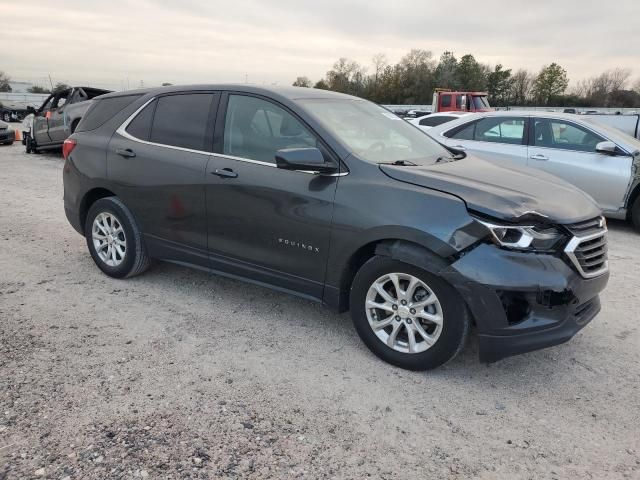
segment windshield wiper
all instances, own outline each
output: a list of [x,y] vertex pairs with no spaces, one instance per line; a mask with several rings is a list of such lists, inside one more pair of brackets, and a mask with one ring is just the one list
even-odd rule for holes
[[403,160],[397,160],[393,162],[392,161],[391,165],[398,166],[417,166],[416,164],[409,161]]

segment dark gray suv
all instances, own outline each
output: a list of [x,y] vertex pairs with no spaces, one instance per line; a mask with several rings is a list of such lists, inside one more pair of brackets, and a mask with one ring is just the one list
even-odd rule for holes
[[490,361],[567,341],[596,315],[600,308],[598,295],[608,281],[605,221],[593,201],[585,194],[553,176],[533,170],[501,167],[446,149],[403,120],[375,104],[350,96],[308,88],[266,88],[232,85],[203,85],[152,89],[105,95],[96,100],[64,147],[64,200],[67,217],[75,229],[86,237],[88,248],[97,266],[109,276],[121,278],[143,273],[152,258],[193,266],[313,299],[339,311],[350,309],[357,332],[374,353],[390,363],[409,369],[431,369],[444,363],[461,350],[473,324],[477,327],[481,360]]

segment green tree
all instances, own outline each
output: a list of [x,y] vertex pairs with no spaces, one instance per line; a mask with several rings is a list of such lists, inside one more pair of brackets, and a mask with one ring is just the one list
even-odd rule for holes
[[435,79],[436,87],[441,88],[457,89],[457,72],[458,62],[453,53],[449,51],[445,51],[441,56],[438,64],[435,70]]
[[67,84],[63,82],[57,82],[53,89],[53,92],[57,92],[63,90],[65,90],[71,88],[70,85]]
[[165,86],[173,86],[173,84],[169,82],[164,82],[160,85]]
[[305,76],[298,76],[292,85],[295,86],[300,87],[304,87],[308,88],[312,86],[312,84],[309,78]]
[[485,69],[470,53],[462,57],[458,63],[455,71],[456,87],[457,88],[463,91],[481,91],[486,89],[487,81]]
[[493,71],[488,74],[487,79],[487,89],[491,105],[504,106],[508,103],[510,94],[512,81],[511,74],[511,69],[503,70],[503,65],[499,64],[495,66]]
[[9,82],[10,82],[10,77],[7,75],[2,71],[0,71],[0,92],[10,92],[13,90],[12,89]]
[[434,62],[430,51],[419,49],[413,49],[401,59],[396,72],[399,76],[395,85],[400,87],[399,93],[403,99],[402,103],[413,104],[429,103],[434,86]]
[[40,86],[35,85],[33,86],[28,88],[27,91],[28,93],[41,94],[47,94],[51,93],[50,90]]
[[322,79],[320,80],[314,84],[313,88],[325,90],[329,90],[329,86],[324,79]]
[[543,67],[533,84],[532,93],[537,102],[544,105],[548,105],[551,98],[559,95],[563,95],[567,88],[569,83],[566,70],[556,63]]

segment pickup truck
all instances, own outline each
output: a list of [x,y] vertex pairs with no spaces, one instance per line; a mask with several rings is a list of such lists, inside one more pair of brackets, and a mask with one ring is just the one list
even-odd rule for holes
[[432,112],[450,112],[454,111],[463,112],[483,112],[492,110],[487,99],[488,95],[486,92],[471,92],[453,91],[446,89],[436,88],[433,94]]
[[29,106],[29,115],[23,123],[23,140],[27,153],[37,152],[42,150],[60,148],[66,138],[73,133],[81,118],[91,104],[93,98],[111,92],[108,90],[86,87],[73,87],[53,92],[38,109]]

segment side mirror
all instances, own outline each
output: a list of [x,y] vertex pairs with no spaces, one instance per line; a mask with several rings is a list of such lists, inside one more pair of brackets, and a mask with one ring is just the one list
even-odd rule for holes
[[290,148],[288,149],[282,149],[277,151],[275,157],[277,167],[282,169],[291,170],[313,171],[314,172],[327,173],[336,171],[336,166],[330,162],[325,162],[324,158],[321,152],[318,148]]
[[610,141],[602,141],[604,142],[599,142],[596,146],[595,151],[599,153],[607,154],[608,155],[612,155],[616,154],[616,150],[617,148],[616,144]]

